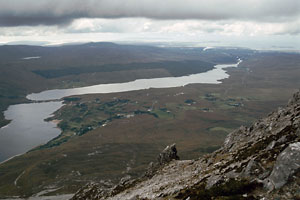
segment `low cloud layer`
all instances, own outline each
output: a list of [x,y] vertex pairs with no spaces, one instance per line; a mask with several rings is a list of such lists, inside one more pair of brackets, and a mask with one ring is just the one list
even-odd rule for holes
[[166,34],[164,33],[185,34],[189,35],[198,34],[210,34],[233,35],[238,36],[242,35],[246,36],[263,35],[298,35],[300,32],[300,20],[287,23],[285,22],[258,22],[236,20],[216,21],[200,20],[156,20],[141,18],[107,19],[90,19],[86,18],[76,20],[69,25],[65,27],[64,31],[68,33],[147,33],[159,33]]
[[4,27],[30,25],[28,26],[45,25],[60,25],[69,24],[73,21],[80,18],[116,18],[141,17],[155,19],[190,19],[213,20],[236,20],[268,22],[275,22],[296,21],[300,16],[300,0],[208,0],[117,0],[27,0],[0,0],[0,26]]

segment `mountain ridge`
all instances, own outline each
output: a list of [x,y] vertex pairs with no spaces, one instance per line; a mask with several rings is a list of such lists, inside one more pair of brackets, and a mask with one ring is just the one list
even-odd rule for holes
[[286,107],[278,109],[270,114],[265,118],[259,120],[250,127],[243,126],[228,135],[222,147],[218,150],[199,159],[182,161],[174,159],[167,164],[161,164],[148,175],[136,180],[132,180],[128,177],[121,180],[119,184],[112,189],[104,190],[96,183],[88,185],[77,192],[71,200],[80,199],[193,199],[300,199],[300,193],[299,189],[300,161],[300,93],[298,90],[293,96]]

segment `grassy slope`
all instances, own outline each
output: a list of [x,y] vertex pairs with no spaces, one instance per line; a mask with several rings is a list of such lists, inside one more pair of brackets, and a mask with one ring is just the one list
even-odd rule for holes
[[[62,117],[64,123],[69,125],[64,134],[70,133],[70,129],[93,124],[118,113],[131,113],[136,110],[146,110],[153,105],[152,113],[157,115],[145,114],[139,114],[132,118],[114,119],[104,127],[98,127],[80,136],[74,136],[67,142],[53,148],[42,148],[36,151],[32,151],[14,159],[0,166],[0,196],[21,194],[28,195],[38,192],[44,187],[51,185],[55,187],[63,187],[56,192],[73,192],[87,181],[94,180],[109,179],[114,182],[119,178],[127,174],[135,176],[145,169],[148,163],[154,160],[161,149],[173,142],[177,143],[179,154],[183,159],[194,158],[211,151],[221,144],[228,131],[242,125],[249,124],[256,119],[266,115],[270,111],[279,106],[284,105],[291,94],[299,87],[300,59],[299,55],[280,54],[282,55],[266,54],[244,62],[240,68],[229,70],[231,77],[219,85],[197,84],[180,88],[162,89],[154,89],[142,91],[102,95],[89,95],[81,96],[79,102],[86,104],[87,108],[81,112],[81,108],[76,108],[76,104],[70,104],[57,113],[58,118]],[[118,104],[108,107],[116,99],[129,100],[124,104]],[[20,176],[15,186],[15,180]]]

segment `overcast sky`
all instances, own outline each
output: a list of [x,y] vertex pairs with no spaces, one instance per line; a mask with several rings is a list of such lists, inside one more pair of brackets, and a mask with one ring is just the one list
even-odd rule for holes
[[242,46],[256,48],[300,49],[300,0],[0,0],[0,43],[23,41],[49,42],[56,44],[67,42],[107,41],[140,42],[175,42],[201,46]]

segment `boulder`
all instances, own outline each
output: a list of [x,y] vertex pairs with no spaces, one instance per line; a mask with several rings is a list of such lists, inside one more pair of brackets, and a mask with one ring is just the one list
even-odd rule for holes
[[287,183],[289,178],[298,170],[300,169],[300,142],[296,142],[291,144],[282,152],[278,156],[270,176],[265,180],[264,185],[268,190],[272,190],[281,188],[283,186]]
[[295,93],[294,93],[292,98],[289,100],[288,105],[289,106],[294,105],[292,104],[296,104],[300,102],[300,91],[299,91]]
[[168,146],[160,153],[158,157],[158,161],[159,165],[162,165],[168,163],[173,160],[179,160],[179,156],[177,154],[176,144],[171,144],[173,145]]

